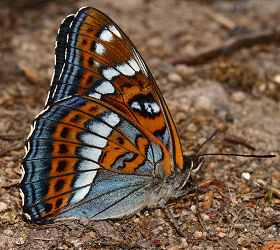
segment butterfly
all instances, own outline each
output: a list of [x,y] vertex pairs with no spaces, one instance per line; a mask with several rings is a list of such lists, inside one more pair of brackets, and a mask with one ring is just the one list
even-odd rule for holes
[[188,192],[188,184],[192,169],[200,164],[195,158],[183,155],[178,135],[170,113],[161,93],[150,71],[138,51],[118,25],[102,12],[94,8],[84,7],[75,14],[67,17],[62,23],[58,32],[55,52],[56,56],[54,73],[44,110],[34,119],[26,144],[26,154],[22,162],[23,175],[20,185],[24,213],[32,222],[50,222],[56,219],[85,217],[97,220],[124,217],[143,209],[163,205],[171,198],[180,196]]

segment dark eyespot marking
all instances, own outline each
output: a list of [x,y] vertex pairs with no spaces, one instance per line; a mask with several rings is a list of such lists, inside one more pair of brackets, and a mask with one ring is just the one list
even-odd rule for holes
[[75,76],[78,80],[82,80],[84,77],[83,72],[82,71],[78,71],[76,75]]
[[83,39],[82,44],[85,45],[88,43],[86,39]]
[[123,145],[124,143],[124,141],[122,137],[118,137],[117,139],[119,144]]
[[96,42],[93,41],[91,44],[90,49],[92,52],[95,52],[96,48]]
[[93,81],[93,77],[91,76],[89,76],[87,80],[87,84],[91,84]]
[[55,206],[57,208],[59,208],[62,204],[63,201],[61,197],[60,199],[57,200]]
[[67,164],[66,161],[62,160],[63,161],[59,161],[56,171],[58,172],[62,172],[65,168]]
[[88,61],[89,66],[92,67],[93,65],[94,60],[93,59],[91,56]]
[[59,147],[59,153],[64,154],[68,152],[68,149],[66,145],[64,144],[60,144]]
[[93,28],[88,28],[87,31],[89,33],[91,33],[93,30]]
[[56,191],[56,192],[60,191],[63,187],[65,183],[65,181],[61,179],[57,181],[54,187]]
[[60,135],[62,138],[67,138],[67,137],[69,133],[69,128],[65,127],[64,127],[61,132]]
[[90,112],[96,112],[98,109],[98,107],[96,106],[91,106],[89,109]]
[[72,123],[77,122],[81,119],[81,115],[77,114],[72,118],[71,117],[71,122],[74,122]]
[[132,109],[136,112],[137,112],[142,116],[146,118],[150,118],[152,119],[158,116],[160,116],[161,112],[160,107],[159,107],[151,93],[150,93],[146,95],[141,94],[137,95],[130,99],[128,103],[131,108]]
[[52,209],[52,204],[46,203],[45,206],[45,212],[47,213],[51,211]]
[[122,84],[121,86],[122,90],[124,88],[129,88],[133,86],[132,84],[127,82],[127,83]]

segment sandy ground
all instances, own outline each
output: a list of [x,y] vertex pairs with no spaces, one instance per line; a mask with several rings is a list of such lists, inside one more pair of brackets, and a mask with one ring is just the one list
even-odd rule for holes
[[[280,1],[276,0],[222,1],[159,0],[75,1],[10,1],[2,0],[0,4],[0,138],[0,246],[4,249],[93,249],[97,248],[112,249],[260,249],[267,244],[276,250],[276,241],[280,241],[280,166],[279,161],[280,135],[280,48],[278,43],[263,44],[241,49],[229,55],[217,58],[200,66],[172,65],[171,61],[178,56],[196,53],[212,46],[221,44],[234,33],[214,20],[209,13],[220,14],[226,17],[238,26],[251,31],[260,31],[279,25],[280,15]],[[154,75],[175,120],[185,155],[193,153],[204,140],[219,126],[223,131],[204,147],[202,152],[213,153],[277,154],[276,158],[259,160],[248,158],[215,156],[206,158],[206,162],[197,176],[197,184],[204,184],[199,194],[199,209],[205,229],[202,228],[195,213],[195,195],[190,194],[171,202],[169,206],[175,217],[177,222],[187,237],[181,237],[174,229],[166,211],[162,209],[145,210],[129,218],[116,221],[92,221],[85,219],[78,221],[70,221],[47,225],[29,224],[23,215],[21,208],[21,201],[17,185],[21,175],[19,165],[24,152],[24,141],[30,130],[30,123],[41,110],[44,104],[52,74],[54,61],[54,43],[60,22],[69,14],[74,13],[82,6],[91,6],[99,9],[106,13],[122,27],[141,53]],[[239,145],[235,142],[245,140],[247,144]],[[256,150],[249,149],[249,145]]]

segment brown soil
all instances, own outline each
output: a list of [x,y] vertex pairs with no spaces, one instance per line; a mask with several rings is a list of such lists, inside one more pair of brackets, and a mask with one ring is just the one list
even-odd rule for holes
[[[269,242],[270,249],[276,249],[276,241],[280,241],[280,167],[279,162],[280,142],[280,48],[278,43],[260,44],[239,50],[227,56],[222,56],[202,65],[196,66],[172,65],[172,60],[178,56],[195,53],[209,47],[217,45],[230,38],[232,32],[211,17],[209,13],[220,14],[232,21],[236,25],[250,31],[261,31],[271,27],[279,27],[280,13],[280,1],[276,0],[265,1],[261,0],[236,1],[226,0],[199,1],[175,0],[149,0],[55,1],[1,0],[0,7],[0,153],[0,245],[4,249],[92,249],[96,248],[111,249],[127,248],[147,249],[261,249]],[[20,194],[16,185],[20,178],[20,162],[24,152],[24,141],[30,130],[30,123],[43,107],[52,75],[54,60],[54,43],[60,22],[69,14],[74,13],[81,7],[86,5],[97,8],[106,13],[120,25],[134,43],[151,69],[166,100],[177,126],[185,154],[191,154],[219,126],[223,131],[203,148],[203,152],[258,154],[276,154],[275,158],[261,160],[257,159],[236,157],[208,157],[202,169],[197,176],[197,183],[203,186],[199,194],[199,203],[200,213],[205,229],[202,228],[194,212],[195,194],[190,194],[169,203],[170,207],[180,227],[188,237],[181,237],[174,229],[166,211],[159,209],[145,210],[129,218],[116,221],[91,221],[86,219],[47,225],[30,225],[22,214]]]

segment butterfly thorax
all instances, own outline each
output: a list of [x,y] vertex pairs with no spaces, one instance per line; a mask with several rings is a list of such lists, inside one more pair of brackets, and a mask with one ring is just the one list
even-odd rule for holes
[[184,169],[175,168],[173,174],[167,178],[158,177],[154,179],[154,182],[149,185],[149,189],[153,191],[146,201],[145,206],[149,207],[149,208],[158,206],[163,207],[165,206],[166,202],[172,198],[176,198],[185,194],[192,190],[191,175],[192,157],[184,157]]

